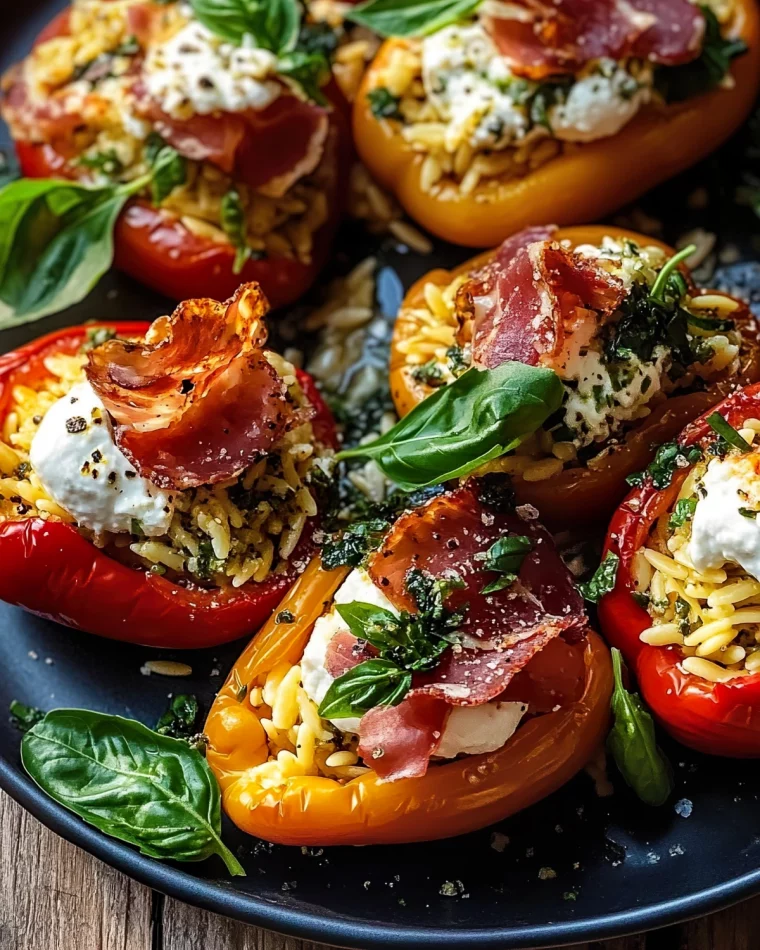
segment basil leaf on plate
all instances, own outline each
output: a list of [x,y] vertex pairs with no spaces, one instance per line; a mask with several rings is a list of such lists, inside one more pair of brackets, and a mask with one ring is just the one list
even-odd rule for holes
[[330,79],[330,61],[322,54],[297,49],[280,57],[277,67],[278,73],[298,84],[307,98],[319,105],[326,106],[328,101],[322,91],[322,87]]
[[232,875],[245,875],[243,868],[221,839],[221,814],[219,786],[205,759],[184,741],[157,734],[135,720],[85,710],[63,709],[51,711],[23,737],[21,751],[24,768],[45,793],[104,833],[136,846],[142,853],[161,860],[199,861],[218,853]]
[[653,719],[638,694],[627,691],[622,682],[622,663],[620,651],[613,647],[612,655],[615,685],[611,701],[614,723],[608,737],[607,744],[624,779],[643,802],[653,806],[663,805],[672,792],[672,779],[670,766],[657,745]]
[[446,26],[469,16],[481,5],[482,0],[370,0],[355,8],[346,18],[358,23],[383,36],[420,36],[432,33]]
[[234,44],[240,45],[246,35],[251,36],[258,47],[266,49],[279,55],[293,49],[297,42],[301,20],[301,9],[296,0],[189,0],[195,17],[212,32]]
[[487,462],[505,454],[534,432],[561,404],[565,388],[552,370],[530,366],[517,362],[508,362],[494,369],[471,368],[454,382],[439,389],[425,399],[387,433],[373,442],[342,451],[337,459],[360,458],[373,459],[388,478],[404,491],[427,487],[469,474]]
[[615,587],[619,565],[619,556],[610,550],[602,561],[591,578],[586,582],[578,584],[578,588],[584,599],[592,603],[597,603],[604,596],[612,591]]
[[185,184],[187,177],[187,164],[185,158],[169,145],[156,133],[152,133],[148,138],[145,150],[145,158],[152,171],[151,190],[152,203],[156,206],[160,205],[171,193],[175,188]]
[[412,673],[401,669],[392,661],[379,658],[364,661],[333,681],[319,707],[319,716],[328,719],[333,719],[354,717],[380,705],[398,705],[411,687]]

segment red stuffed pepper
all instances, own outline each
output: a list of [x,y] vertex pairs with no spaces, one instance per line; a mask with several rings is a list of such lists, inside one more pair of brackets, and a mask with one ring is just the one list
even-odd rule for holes
[[644,697],[665,728],[685,745],[713,754],[740,757],[760,756],[760,486],[760,384],[736,392],[685,429],[676,441],[662,446],[647,471],[633,479],[639,483],[615,514],[609,528],[603,564],[609,578],[616,577],[613,589],[598,603],[602,631],[611,644],[620,648],[637,676]]
[[[328,59],[293,48],[300,15],[288,27],[296,33],[271,40],[240,35],[214,17],[197,19],[186,4],[77,0],[42,33],[29,56],[5,76],[2,114],[11,130],[23,174],[30,178],[68,178],[93,186],[120,189],[128,196],[120,215],[112,218],[103,241],[113,236],[115,265],[139,281],[177,300],[206,294],[220,300],[230,296],[241,281],[258,281],[274,308],[296,300],[311,284],[327,257],[340,213],[339,183],[345,174],[348,148],[344,110],[333,108],[321,88],[330,77]],[[290,51],[271,52],[276,40]]]
[[4,567],[0,581],[0,598],[72,627],[116,639],[172,648],[206,647],[235,639],[257,628],[274,608],[311,555],[317,505],[314,478],[321,459],[335,448],[335,430],[329,413],[309,377],[264,348],[266,302],[256,285],[244,285],[226,305],[207,300],[185,302],[170,316],[153,322],[77,327],[53,333],[0,358],[0,557]]

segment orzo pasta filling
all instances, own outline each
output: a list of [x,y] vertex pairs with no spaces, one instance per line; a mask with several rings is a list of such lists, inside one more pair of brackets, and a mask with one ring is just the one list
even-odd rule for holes
[[[247,583],[258,583],[285,570],[317,509],[312,478],[316,469],[327,463],[328,449],[317,442],[309,420],[290,429],[271,450],[240,474],[217,484],[184,490],[162,490],[138,475],[114,444],[110,424],[84,375],[86,353],[58,354],[45,357],[44,365],[49,377],[37,386],[14,385],[0,441],[0,521],[35,518],[59,520],[75,524],[83,535],[117,559],[184,584],[237,588]],[[286,386],[294,406],[306,402],[291,364],[269,351],[266,356]]]
[[650,645],[675,645],[683,652],[683,669],[711,681],[720,682],[760,671],[760,524],[756,521],[760,510],[760,450],[756,444],[760,431],[760,419],[748,418],[736,435],[744,442],[744,449],[734,449],[719,436],[684,478],[674,504],[657,521],[645,546],[636,554],[633,573],[637,596],[646,606],[653,624],[641,633],[641,639]]

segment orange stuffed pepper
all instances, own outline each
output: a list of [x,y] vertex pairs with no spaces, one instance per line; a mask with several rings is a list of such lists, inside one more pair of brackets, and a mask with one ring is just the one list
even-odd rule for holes
[[511,360],[555,369],[565,389],[562,407],[512,455],[490,464],[512,475],[519,500],[536,505],[547,524],[554,529],[605,522],[627,491],[626,476],[647,466],[657,445],[670,440],[687,424],[738,386],[760,380],[760,342],[757,323],[745,303],[717,291],[698,291],[671,248],[643,235],[603,226],[528,229],[453,271],[432,271],[411,288],[404,301],[394,332],[391,361],[391,391],[401,417],[472,365],[491,368]]
[[559,788],[591,759],[607,730],[612,677],[609,654],[597,635],[588,630],[583,603],[547,532],[531,517],[516,512],[509,485],[472,482],[399,517],[365,567],[325,569],[316,559],[238,661],[215,701],[206,724],[208,762],[220,782],[226,812],[243,831],[274,842],[297,845],[370,844],[429,840],[465,833],[507,817]]
[[467,18],[457,22],[430,19],[440,6],[419,4],[411,11],[380,2],[360,6],[356,19],[390,38],[383,45],[366,75],[354,108],[354,136],[360,157],[375,178],[395,195],[414,221],[445,240],[474,247],[489,247],[527,226],[552,220],[562,224],[599,219],[707,155],[729,136],[748,115],[760,84],[760,21],[754,0],[697,6],[687,0],[636,0],[628,5],[606,0],[564,0],[546,5],[520,0],[497,8],[470,5]]

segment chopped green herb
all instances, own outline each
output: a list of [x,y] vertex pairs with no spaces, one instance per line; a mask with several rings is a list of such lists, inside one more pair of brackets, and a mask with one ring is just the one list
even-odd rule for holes
[[169,706],[159,719],[154,730],[161,735],[189,739],[196,731],[196,721],[198,717],[199,707],[195,695],[181,694],[173,698]]
[[613,590],[616,583],[619,564],[619,555],[609,551],[589,581],[579,584],[578,588],[585,600],[597,604],[601,598]]
[[231,188],[224,196],[221,203],[221,220],[222,228],[229,237],[236,250],[232,273],[239,275],[251,254],[251,249],[247,242],[247,223],[239,192],[235,188]]
[[729,445],[743,452],[751,451],[751,446],[728,422],[720,413],[716,411],[707,418],[707,422],[717,435]]
[[412,368],[411,373],[412,378],[416,381],[433,388],[442,385],[443,381],[443,370],[440,363],[434,358],[425,363]]
[[400,97],[393,95],[386,87],[380,86],[370,90],[367,94],[367,99],[373,116],[378,119],[395,119],[400,120],[402,117],[399,109]]
[[152,564],[149,570],[150,574],[161,576],[166,575],[167,569],[164,565],[160,564]]
[[682,526],[693,519],[697,504],[697,499],[693,498],[684,498],[677,501],[668,522],[668,529],[673,530]]
[[126,38],[123,42],[112,51],[113,55],[118,56],[133,56],[139,53],[141,48],[136,36],[132,35]]
[[341,566],[359,567],[363,563],[370,552],[379,546],[390,525],[387,520],[380,518],[372,518],[356,522],[348,527],[339,535],[332,537],[323,545],[321,555],[323,567],[328,571]]
[[120,174],[124,169],[124,165],[114,150],[111,149],[105,152],[101,152],[90,155],[82,155],[75,161],[78,166],[101,172],[103,174],[109,177],[114,177]]
[[199,545],[199,554],[195,557],[191,557],[188,561],[188,570],[201,579],[208,580],[224,569],[225,563],[224,559],[218,559],[214,553],[212,541],[202,541]]
[[648,593],[641,591],[633,591],[631,595],[635,602],[641,607],[645,609],[647,608],[650,602],[650,597]]
[[698,328],[716,333],[728,332],[734,330],[736,326],[734,321],[726,319],[719,319],[710,317],[700,316],[690,313],[688,320],[689,324]]
[[760,511],[755,510],[742,507],[738,509],[740,515],[744,517],[752,520],[757,519],[758,515]]
[[469,367],[469,363],[466,361],[464,348],[456,345],[448,348],[446,352],[446,356],[450,372],[457,378],[463,374]]
[[155,206],[159,206],[171,193],[175,188],[184,185],[187,179],[187,164],[185,158],[169,145],[157,133],[152,132],[146,141],[145,150],[145,158],[148,165],[152,170],[151,191],[152,201]]
[[[665,302],[665,292],[672,275],[676,275],[678,265],[684,261],[697,250],[696,245],[691,244],[685,247],[672,256],[664,265],[660,271],[650,292],[650,296],[655,300],[661,302]],[[686,286],[681,282],[682,287]]]
[[490,594],[509,587],[516,579],[525,558],[532,548],[531,539],[525,536],[510,536],[497,539],[487,551],[482,570],[495,572],[501,576],[484,586],[481,593]]
[[131,519],[130,534],[140,537],[144,535],[144,531],[141,522],[136,518]]
[[86,336],[85,341],[80,348],[81,352],[87,352],[103,344],[116,337],[116,331],[110,327],[102,326],[104,327],[91,327],[86,329]]
[[327,22],[302,23],[296,48],[306,53],[321,54],[329,59],[337,48],[339,43],[338,33],[328,23]]
[[647,477],[651,478],[653,486],[660,491],[667,488],[671,483],[676,470],[686,468],[700,460],[703,452],[696,446],[681,446],[674,441],[660,446],[653,461],[644,472],[633,473],[626,478],[627,484],[638,487],[644,484]]
[[295,622],[295,616],[291,611],[287,610],[281,610],[276,616],[276,624],[291,624]]
[[26,705],[17,700],[12,700],[9,709],[12,720],[12,724],[19,730],[25,733],[44,718],[45,712],[36,707]]
[[280,57],[277,66],[277,70],[280,75],[285,76],[299,85],[308,98],[320,105],[327,105],[327,101],[322,91],[322,87],[328,82],[331,74],[330,63],[327,57],[320,53],[309,53],[297,49]]

